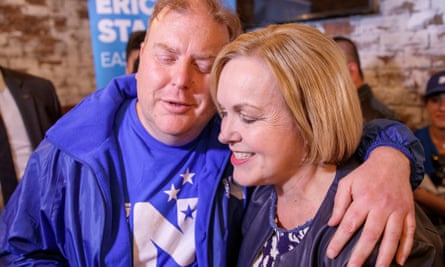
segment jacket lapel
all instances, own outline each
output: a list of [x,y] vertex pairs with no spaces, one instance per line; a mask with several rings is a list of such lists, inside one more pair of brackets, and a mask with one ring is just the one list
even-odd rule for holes
[[42,130],[39,123],[38,112],[35,105],[35,101],[31,92],[33,86],[20,78],[20,77],[13,72],[6,69],[2,68],[3,77],[12,95],[15,100],[17,105],[20,112],[31,143],[34,149],[38,144],[42,137]]

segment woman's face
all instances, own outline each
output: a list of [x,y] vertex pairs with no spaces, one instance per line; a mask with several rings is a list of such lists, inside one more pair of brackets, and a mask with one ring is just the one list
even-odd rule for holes
[[221,132],[219,138],[221,142],[228,144],[233,153],[231,159],[234,169],[234,179],[242,185],[284,184],[297,171],[304,156],[304,144],[294,118],[290,112],[280,92],[275,78],[270,68],[264,61],[257,57],[247,57],[243,56],[230,60],[221,72],[217,93],[218,103],[221,109],[222,121]]

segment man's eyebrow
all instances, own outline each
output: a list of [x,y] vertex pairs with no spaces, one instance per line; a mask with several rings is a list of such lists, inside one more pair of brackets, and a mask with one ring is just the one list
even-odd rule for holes
[[216,58],[216,56],[210,55],[199,55],[193,58],[198,61],[209,61],[213,62]]
[[161,49],[171,53],[179,53],[176,51],[178,50],[171,47],[164,43],[155,43],[154,46],[155,49]]
[[[155,43],[154,45],[155,49],[161,49],[174,54],[179,54],[178,50],[172,47],[171,47],[164,43]],[[207,54],[203,53],[204,54],[192,55],[194,59],[199,60],[208,60],[213,61],[216,59],[217,55],[212,54],[208,53]]]

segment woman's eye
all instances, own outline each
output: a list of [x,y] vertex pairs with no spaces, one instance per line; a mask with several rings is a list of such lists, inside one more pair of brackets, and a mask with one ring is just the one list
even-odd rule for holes
[[243,122],[247,123],[249,124],[254,122],[257,121],[257,118],[256,118],[242,114],[240,114],[240,116]]

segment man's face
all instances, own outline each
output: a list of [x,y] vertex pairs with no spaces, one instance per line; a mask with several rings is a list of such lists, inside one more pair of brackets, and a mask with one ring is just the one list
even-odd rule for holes
[[431,126],[435,128],[443,130],[444,128],[445,130],[445,93],[441,93],[428,97],[426,104],[426,106],[431,122]]
[[154,137],[165,144],[174,145],[181,145],[189,142],[198,136],[215,112],[209,91],[209,78],[212,65],[216,56],[223,46],[229,42],[229,34],[226,27],[213,21],[207,14],[207,10],[197,9],[181,13],[164,9],[152,23],[150,28],[147,32],[148,38],[141,47],[139,68],[136,75],[138,100],[137,107],[138,116],[147,131]]

